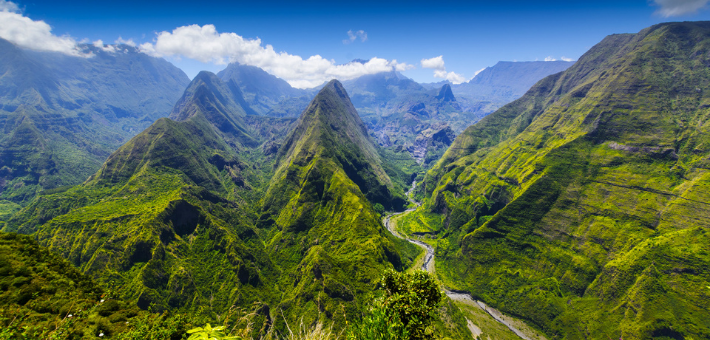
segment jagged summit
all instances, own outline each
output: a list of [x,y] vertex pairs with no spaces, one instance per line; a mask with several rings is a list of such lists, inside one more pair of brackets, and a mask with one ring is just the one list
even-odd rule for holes
[[369,138],[366,129],[342,84],[336,80],[332,80],[319,92],[299,118],[295,128],[288,136],[279,152],[279,166],[272,187],[267,195],[266,206],[272,209],[283,205],[283,199],[288,197],[280,190],[295,190],[301,186],[300,179],[282,178],[287,172],[293,171],[292,167],[300,167],[315,161],[332,161],[334,166],[343,170],[371,202],[380,203],[386,207],[393,207],[392,183],[382,167],[382,162],[372,142]]
[[351,102],[346,90],[338,80],[330,80],[321,90],[311,102],[306,110],[302,113],[297,124],[296,133],[299,137],[305,128],[320,121],[324,122],[337,132],[342,133],[353,142],[363,145],[369,153],[375,153],[374,148],[368,147],[368,143],[363,143],[363,139],[367,139],[367,131],[365,126]]
[[244,146],[254,146],[258,143],[247,131],[244,118],[247,114],[244,108],[236,102],[241,99],[241,93],[237,86],[226,84],[214,74],[203,70],[192,81],[181,98],[176,104],[171,113],[170,118],[177,121],[186,121],[190,119],[203,119],[220,131],[226,140],[235,140]]
[[456,99],[452,91],[450,84],[446,83],[442,87],[439,92],[439,94],[435,97],[438,99],[443,102],[452,101],[456,101]]

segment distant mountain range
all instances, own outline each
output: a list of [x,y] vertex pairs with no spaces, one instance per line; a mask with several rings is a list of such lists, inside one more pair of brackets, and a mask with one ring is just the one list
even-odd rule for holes
[[[107,156],[134,135],[161,117],[166,117],[189,82],[184,73],[165,60],[148,56],[131,46],[119,45],[103,48],[82,44],[82,49],[93,56],[87,58],[21,49],[0,38],[0,124],[5,134],[0,139],[0,216],[17,210],[42,191],[79,183],[96,171]],[[426,167],[440,157],[448,144],[434,143],[430,136],[439,133],[455,135],[497,107],[519,96],[527,84],[568,64],[563,62],[531,63],[501,63],[487,69],[469,83],[458,85],[443,84],[435,88],[427,88],[396,72],[388,72],[364,76],[343,83],[369,132],[381,145],[397,152],[408,152]],[[286,82],[256,67],[233,63],[217,75],[234,94],[231,100],[248,116],[264,116],[280,118],[295,118],[306,109],[318,88],[305,90],[293,88]],[[270,128],[254,120],[263,130]]]
[[216,75],[225,82],[233,81],[238,85],[245,98],[246,108],[249,114],[262,115],[276,117],[298,117],[319,89],[313,89],[305,90],[293,88],[284,80],[274,76],[257,67],[239,64],[240,63],[232,63]]
[[[362,76],[355,79],[344,81],[343,84],[360,116],[368,127],[372,136],[376,138],[382,146],[408,151],[424,164],[428,164],[444,153],[442,148],[427,148],[431,143],[424,131],[434,130],[439,131],[448,127],[456,134],[494,110],[523,95],[534,83],[548,75],[566,70],[573,62],[558,61],[554,62],[501,62],[484,70],[468,83],[453,85],[446,82],[431,84],[420,84],[394,71]],[[251,114],[279,117],[295,117],[306,108],[316,89],[303,90],[293,88],[286,82],[256,67],[233,63],[217,75],[223,80],[236,82],[243,93]]]
[[0,199],[19,204],[27,203],[40,191],[80,183],[99,168],[108,155],[131,137],[159,118],[167,115],[189,81],[183,72],[165,60],[147,56],[128,45],[117,45],[114,52],[107,52],[91,45],[83,46],[84,50],[93,54],[89,59],[55,53],[23,50],[0,38],[0,127],[4,132],[0,139]]

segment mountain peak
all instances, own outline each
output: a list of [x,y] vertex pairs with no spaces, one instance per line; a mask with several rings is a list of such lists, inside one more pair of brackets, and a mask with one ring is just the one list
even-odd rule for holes
[[[394,199],[392,182],[382,167],[382,160],[369,137],[365,126],[359,116],[342,84],[335,79],[324,86],[301,115],[294,129],[285,140],[279,153],[278,168],[266,197],[264,207],[266,219],[273,218],[288,202],[290,193],[298,193],[311,176],[327,177],[335,173],[340,173],[348,177],[348,181],[357,186],[361,195],[373,203],[379,203],[388,208],[395,206],[398,208],[405,202]],[[316,165],[320,174],[310,174],[303,170]],[[321,192],[322,188],[315,191]]]
[[441,88],[438,95],[437,94],[436,98],[442,101],[456,101],[456,99],[452,91],[451,87],[449,83],[445,83]]
[[243,145],[256,145],[256,140],[248,134],[243,120],[246,115],[246,111],[243,106],[239,104],[244,102],[240,92],[236,86],[230,86],[224,82],[213,73],[206,71],[201,71],[193,80],[187,88],[182,97],[176,104],[171,113],[170,118],[177,121],[183,121],[195,119],[203,119],[223,134],[224,138],[228,140],[234,139]]
[[[351,141],[356,141],[362,138],[367,139],[367,131],[365,126],[351,101],[347,92],[341,83],[337,80],[333,79],[325,85],[313,99],[306,110],[302,114],[299,120],[299,125],[309,125],[313,119],[326,123],[331,128],[339,133],[345,133]],[[354,136],[356,131],[360,136]]]

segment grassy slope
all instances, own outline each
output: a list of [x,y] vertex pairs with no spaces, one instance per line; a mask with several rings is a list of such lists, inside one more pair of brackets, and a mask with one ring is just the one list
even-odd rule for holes
[[[163,118],[115,152],[98,172],[84,184],[65,191],[42,195],[7,223],[5,229],[35,234],[42,244],[59,253],[83,271],[106,283],[113,281],[124,299],[138,302],[139,307],[158,309],[202,309],[203,313],[215,316],[229,309],[232,305],[249,306],[254,302],[272,302],[277,298],[270,284],[279,274],[264,250],[264,243],[253,228],[256,218],[256,205],[268,181],[264,180],[274,163],[258,151],[237,155],[234,150],[248,148],[254,138],[241,132],[247,127],[213,118],[220,113],[212,110],[209,117],[203,112],[222,107],[223,101],[216,96],[203,95],[182,107],[189,112],[180,123]],[[195,94],[208,86],[202,79],[196,79]],[[230,132],[232,138],[222,138]]]
[[[104,284],[113,283],[122,298],[154,310],[189,310],[215,319],[233,306],[252,308],[256,303],[264,321],[272,317],[283,330],[283,316],[294,322],[300,315],[310,320],[320,317],[334,319],[337,328],[344,326],[345,315],[357,316],[365,295],[373,290],[382,269],[390,267],[405,268],[419,252],[417,248],[388,234],[363,191],[385,204],[402,206],[405,173],[397,167],[408,161],[382,162],[377,150],[366,138],[356,116],[331,117],[326,126],[319,117],[312,122],[322,134],[313,140],[312,133],[284,144],[280,153],[273,150],[280,143],[277,137],[293,120],[248,117],[235,107],[234,93],[212,75],[205,74],[195,79],[172,115],[180,122],[162,118],[116,151],[96,174],[80,186],[45,192],[6,223],[4,230],[34,234],[40,242]],[[261,209],[261,202],[282,202],[270,196],[284,196],[273,187],[289,187],[293,183],[279,184],[273,173],[297,173],[301,169],[276,163],[277,156],[293,155],[294,163],[301,164],[298,152],[286,152],[291,145],[308,145],[307,150],[317,150],[318,157],[310,157],[302,184],[277,211],[278,228],[256,229],[257,217],[270,208]],[[341,96],[329,96],[317,105],[320,115],[344,114]],[[266,142],[257,147],[253,135]],[[393,173],[398,179],[393,183],[386,172]],[[339,145],[345,149],[333,150],[332,145]]]
[[272,236],[268,245],[273,259],[286,273],[279,282],[285,294],[280,306],[287,315],[313,318],[318,316],[331,318],[340,326],[344,325],[346,315],[356,315],[366,293],[371,291],[382,270],[388,267],[405,268],[417,254],[416,248],[396,239],[386,232],[371,202],[377,202],[386,206],[403,205],[402,191],[398,192],[383,168],[377,151],[368,139],[363,126],[343,88],[338,82],[330,82],[316,97],[301,117],[279,152],[279,164],[266,196],[259,224],[261,228],[267,228]]
[[[14,339],[31,338],[48,338],[52,336],[63,339],[75,339],[95,337],[100,333],[110,336],[126,329],[126,321],[140,314],[140,309],[119,300],[109,299],[104,291],[90,278],[82,274],[64,259],[40,246],[31,237],[23,235],[0,233],[0,311],[0,335],[9,336]],[[104,302],[99,301],[104,298]]]
[[705,308],[710,302],[707,244],[706,228],[710,223],[708,187],[710,183],[708,112],[710,97],[704,90],[710,79],[707,69],[710,27],[706,22],[657,25],[634,35],[611,35],[591,50],[566,72],[544,79],[522,98],[497,111],[461,134],[427,178],[423,189],[430,197],[426,209],[444,214],[442,240],[437,250],[437,270],[448,285],[469,290],[477,297],[505,311],[527,319],[553,338],[662,337],[704,338],[710,335],[710,316]]

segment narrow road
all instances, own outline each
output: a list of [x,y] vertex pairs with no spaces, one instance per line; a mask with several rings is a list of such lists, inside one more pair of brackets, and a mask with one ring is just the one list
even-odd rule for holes
[[[505,320],[500,312],[495,309],[488,307],[483,301],[474,300],[469,293],[451,291],[445,287],[444,288],[446,295],[453,300],[473,303],[487,313],[497,321],[504,325],[521,338],[525,340],[531,340],[529,337]],[[395,236],[399,238],[404,239],[412,243],[425,249],[426,253],[422,269],[431,273],[433,271],[434,257],[434,250],[432,246],[421,241],[404,237],[397,232],[391,222],[391,218],[400,215],[412,212],[417,208],[412,208],[400,213],[391,214],[383,218],[383,223],[390,232]],[[406,194],[409,201],[419,207],[420,203],[413,200],[412,195],[416,187],[416,181],[413,181],[412,187]],[[470,324],[471,322],[467,319]]]

